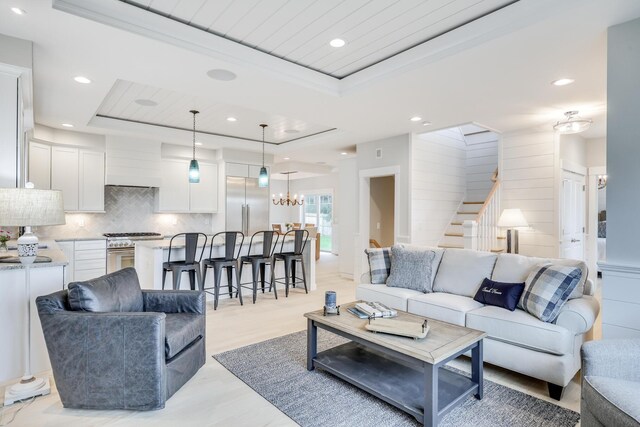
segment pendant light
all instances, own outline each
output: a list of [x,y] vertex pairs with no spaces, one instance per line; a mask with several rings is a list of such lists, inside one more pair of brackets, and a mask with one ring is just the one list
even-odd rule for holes
[[258,126],[262,127],[262,166],[259,173],[258,183],[259,187],[263,188],[268,187],[269,183],[269,179],[264,160],[265,154],[265,128],[269,125],[265,124],[261,124]]
[[277,199],[275,194],[272,195],[272,202],[274,205],[289,206],[298,206],[296,205],[302,206],[304,203],[304,195],[301,195],[299,200],[296,193],[291,199],[290,195],[290,175],[298,172],[296,171],[289,171],[280,173],[287,176],[287,189],[286,200],[280,192],[279,199]]
[[568,111],[564,113],[566,119],[562,121],[558,121],[552,128],[562,134],[572,134],[579,133],[585,131],[590,127],[592,123],[592,119],[584,119],[578,116],[578,111]]
[[196,146],[195,142],[196,134],[196,115],[200,112],[196,110],[190,110],[190,113],[193,114],[193,157],[190,162],[189,169],[189,183],[200,183],[200,174],[198,161],[196,160],[195,155]]

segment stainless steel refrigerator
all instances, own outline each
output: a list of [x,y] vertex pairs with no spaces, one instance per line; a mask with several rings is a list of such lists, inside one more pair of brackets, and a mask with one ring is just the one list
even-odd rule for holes
[[269,196],[268,187],[262,188],[258,187],[258,178],[235,177],[229,176],[226,179],[226,231],[242,231],[247,237],[258,231],[269,230]]

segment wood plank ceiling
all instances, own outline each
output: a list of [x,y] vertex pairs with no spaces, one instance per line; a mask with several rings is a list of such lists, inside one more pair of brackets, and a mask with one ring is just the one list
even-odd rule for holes
[[[141,8],[299,65],[339,79],[346,77],[514,3],[520,0],[263,0],[119,0],[125,3]],[[334,48],[329,45],[331,39],[342,38],[347,44],[341,48]]]

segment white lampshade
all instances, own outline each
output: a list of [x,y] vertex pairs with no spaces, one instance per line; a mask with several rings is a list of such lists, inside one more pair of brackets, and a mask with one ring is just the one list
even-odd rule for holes
[[521,227],[528,227],[528,224],[525,218],[520,209],[504,209],[498,221],[497,226],[500,227],[510,228]]
[[0,226],[34,226],[57,225],[65,224],[65,217],[62,192],[57,190],[45,190],[25,188],[0,188]]

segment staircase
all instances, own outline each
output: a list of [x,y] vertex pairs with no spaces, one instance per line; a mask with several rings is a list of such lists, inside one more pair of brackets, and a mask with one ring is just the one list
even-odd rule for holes
[[[485,201],[463,201],[459,206],[455,216],[447,228],[442,239],[439,242],[438,247],[443,248],[457,248],[461,249],[465,248],[465,241],[467,248],[495,252],[503,252],[505,249],[505,237],[501,236],[500,231],[496,225],[500,214],[500,182],[498,178],[498,171],[496,170],[492,178],[493,186]],[[465,240],[465,229],[463,225],[465,221],[474,221],[473,227],[477,230],[477,235],[468,235]]]

